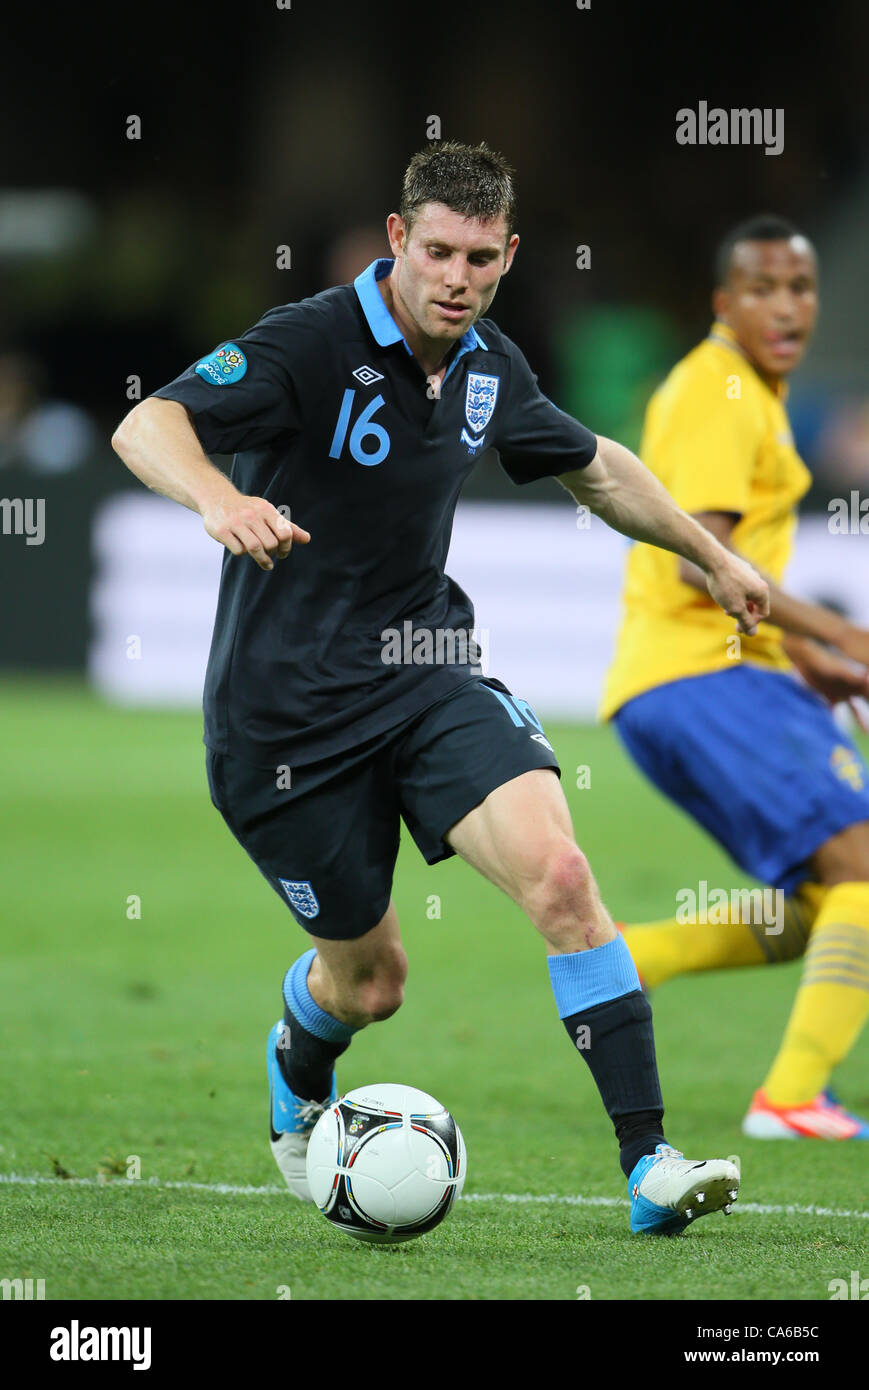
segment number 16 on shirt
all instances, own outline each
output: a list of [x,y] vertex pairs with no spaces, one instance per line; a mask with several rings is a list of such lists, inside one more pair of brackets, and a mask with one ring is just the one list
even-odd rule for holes
[[[358,417],[350,433],[349,446],[351,455],[356,462],[366,466],[372,466],[381,463],[388,455],[391,445],[389,434],[382,426],[374,422],[372,418],[378,409],[385,404],[384,396],[378,394],[368,404]],[[329,453],[330,458],[339,459],[342,453],[353,408],[356,390],[348,387],[344,393]],[[376,441],[375,449],[369,450],[364,449],[364,441],[370,437]]]

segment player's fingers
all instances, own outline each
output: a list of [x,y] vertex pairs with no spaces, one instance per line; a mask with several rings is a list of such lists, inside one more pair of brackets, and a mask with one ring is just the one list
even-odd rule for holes
[[843,693],[842,699],[848,699],[852,697],[869,698],[869,678],[863,674],[849,671],[838,676]]
[[747,594],[747,605],[757,621],[768,618],[770,609],[770,598],[768,586],[760,580],[757,587]]
[[288,522],[283,517],[284,525],[277,533],[283,538],[288,536],[292,543],[307,544],[311,538],[310,532],[293,522]]
[[247,521],[247,525],[259,539],[263,549],[271,556],[276,552],[281,542],[281,537],[276,533],[276,529],[271,523],[271,518],[258,516],[251,520]]
[[869,733],[869,724],[856,698],[851,698],[848,702],[855,719],[859,727],[863,733]]
[[310,539],[310,533],[293,521],[289,514],[289,507],[284,511],[261,499],[257,500],[261,500],[265,509],[264,514],[270,525],[282,536],[292,534],[295,540]]
[[277,509],[273,509],[272,513],[265,517],[280,543],[276,553],[276,559],[284,559],[290,552],[294,543],[301,544],[308,544],[311,538],[309,532],[295,523],[287,516]]
[[769,613],[769,591],[767,585],[758,578],[756,583],[744,593],[739,611],[735,616],[742,631],[749,635],[755,635],[759,622],[768,617]]
[[275,519],[267,518],[270,525],[279,543],[275,556],[276,559],[285,559],[290,552],[294,544],[308,544],[311,538],[308,532],[279,513]]
[[264,549],[276,559],[284,559],[292,545],[292,535],[289,522],[279,513],[272,511],[256,518],[248,523],[260,538]]
[[232,531],[221,530],[220,532],[214,533],[215,539],[219,540],[234,556],[242,556],[245,552],[245,546]]
[[[246,552],[262,569],[267,571],[274,568],[274,564],[270,555],[267,550],[263,539],[251,525],[240,525],[235,526],[233,535],[241,542],[243,549],[240,553]],[[274,549],[275,538],[271,535],[271,545]]]
[[737,625],[740,631],[746,635],[755,635],[758,624],[758,615],[751,611],[751,607],[748,606],[733,614],[737,621]]

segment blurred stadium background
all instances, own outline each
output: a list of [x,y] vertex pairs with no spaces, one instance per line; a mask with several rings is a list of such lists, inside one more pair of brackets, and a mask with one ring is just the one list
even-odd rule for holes
[[[500,4],[493,13],[429,14],[417,25],[387,7],[307,2],[246,8],[197,0],[180,7],[150,7],[146,18],[94,8],[87,32],[68,6],[11,16],[0,99],[6,109],[0,216],[0,494],[45,500],[46,535],[40,546],[15,533],[0,536],[2,669],[85,674],[110,699],[197,703],[220,556],[193,516],[147,495],[109,449],[111,430],[134,401],[170,379],[190,360],[253,323],[266,308],[350,279],[387,246],[383,229],[406,160],[439,122],[443,136],[488,141],[509,156],[518,170],[521,246],[514,270],[499,289],[492,315],[525,351],[548,394],[596,430],[637,446],[645,400],[669,367],[708,328],[711,256],[718,237],[734,220],[766,208],[793,218],[816,240],[822,264],[822,319],[808,362],[792,385],[791,408],[797,443],[816,476],[795,568],[794,587],[869,617],[859,536],[830,545],[824,522],[828,499],[869,485],[869,284],[864,270],[869,197],[869,96],[864,79],[869,13],[856,4],[786,13],[773,6],[686,7]],[[490,632],[490,666],[549,714],[590,718],[615,619],[622,541],[597,527],[578,533],[567,497],[551,482],[516,490],[489,454],[479,464],[461,503],[451,570],[477,600],[478,624]],[[785,151],[770,157],[759,147],[686,148],[675,142],[675,111],[703,99],[713,104],[784,108]],[[591,247],[591,268],[577,269],[577,246]],[[289,268],[276,268],[277,247],[289,247]],[[130,660],[128,637],[139,636],[142,657]],[[141,119],[141,138],[129,139],[130,116]],[[529,631],[535,608],[546,621]]]

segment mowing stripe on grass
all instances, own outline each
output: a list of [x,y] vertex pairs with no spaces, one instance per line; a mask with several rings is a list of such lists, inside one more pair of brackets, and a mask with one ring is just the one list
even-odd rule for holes
[[[286,1186],[270,1185],[256,1186],[149,1179],[57,1177],[0,1173],[0,1185],[46,1185],[171,1190],[206,1192],[222,1195],[289,1197]],[[567,1205],[585,1207],[628,1207],[628,1200],[620,1198],[566,1194],[468,1193],[461,1197],[462,1204],[470,1202],[501,1202],[517,1204]],[[788,1204],[782,1205],[741,1202],[734,1207],[734,1213],[749,1213],[763,1215],[800,1215],[861,1220],[869,1220],[869,1211],[831,1208],[813,1205]]]

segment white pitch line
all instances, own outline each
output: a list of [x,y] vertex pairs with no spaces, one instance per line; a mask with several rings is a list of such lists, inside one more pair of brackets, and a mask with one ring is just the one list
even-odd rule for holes
[[[32,1186],[43,1185],[73,1186],[194,1191],[207,1192],[223,1195],[288,1197],[288,1190],[285,1186],[269,1185],[258,1186],[148,1179],[60,1177],[0,1173],[0,1184]],[[462,1195],[461,1202],[503,1202],[515,1204],[565,1205],[584,1207],[628,1207],[628,1201],[621,1198],[567,1194],[470,1193]],[[762,1215],[800,1215],[869,1221],[869,1210],[854,1210],[795,1204],[778,1205],[746,1202],[740,1202],[734,1206],[734,1214],[747,1213]]]

